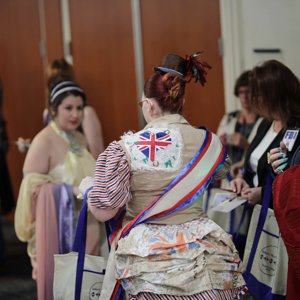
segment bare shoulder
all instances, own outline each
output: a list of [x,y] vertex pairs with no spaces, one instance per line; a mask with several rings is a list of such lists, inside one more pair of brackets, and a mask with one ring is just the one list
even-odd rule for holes
[[46,127],[37,134],[34,138],[30,146],[26,156],[23,168],[23,173],[32,172],[43,173],[47,173],[49,168],[49,161],[52,142],[51,144],[51,133],[47,127]]
[[49,127],[48,126],[43,129],[33,138],[30,148],[33,147],[43,147],[49,148],[51,145],[51,139],[52,133]]

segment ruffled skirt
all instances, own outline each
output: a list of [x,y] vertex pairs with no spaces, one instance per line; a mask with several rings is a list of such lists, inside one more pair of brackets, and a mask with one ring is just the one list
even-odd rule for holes
[[[147,293],[153,294],[150,299],[176,299],[176,296],[188,296],[195,295],[210,291],[230,291],[234,294],[234,298],[238,299],[238,294],[244,290],[245,284],[239,268],[241,262],[230,236],[211,220],[205,217],[178,225],[141,224],[132,229],[128,236],[121,239],[118,243],[118,248],[116,252],[116,271],[117,279],[121,280],[122,286],[133,297],[137,295],[137,299],[147,299]],[[153,298],[155,294],[159,297],[165,295],[175,296],[172,298]]]

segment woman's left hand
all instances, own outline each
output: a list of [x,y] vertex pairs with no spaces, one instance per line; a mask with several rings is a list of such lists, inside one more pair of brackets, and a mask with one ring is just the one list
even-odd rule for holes
[[268,154],[268,163],[271,164],[273,170],[275,174],[279,174],[282,173],[287,166],[288,164],[288,159],[286,156],[287,149],[285,144],[282,141],[280,144],[280,147],[271,149],[269,153]]
[[249,186],[246,181],[242,178],[236,178],[230,181],[230,185],[231,189],[234,193],[241,194],[244,189],[249,188]]
[[242,197],[248,200],[248,204],[251,206],[253,206],[261,201],[262,188],[260,187],[253,187],[251,188],[250,187],[243,189],[243,190],[241,194]]

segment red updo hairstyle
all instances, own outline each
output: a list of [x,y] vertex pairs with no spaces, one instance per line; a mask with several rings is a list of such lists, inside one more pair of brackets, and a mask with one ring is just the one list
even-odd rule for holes
[[152,98],[156,100],[159,106],[163,112],[176,113],[182,113],[184,98],[186,81],[183,79],[173,74],[167,73],[163,75],[158,73],[154,73],[146,82],[144,86],[144,93],[147,98]]

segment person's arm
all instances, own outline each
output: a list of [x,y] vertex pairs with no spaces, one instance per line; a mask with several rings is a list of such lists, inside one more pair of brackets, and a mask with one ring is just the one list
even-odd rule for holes
[[23,172],[24,174],[29,173],[36,173],[47,174],[49,170],[50,150],[50,144],[46,136],[44,135],[38,134],[33,140],[31,144],[27,153],[23,167]]
[[97,208],[94,206],[90,205],[90,202],[88,202],[88,205],[89,209],[96,219],[100,222],[105,222],[111,219],[118,213],[119,209],[120,208],[112,209],[108,209],[110,208],[103,209]]
[[95,110],[90,106],[86,106],[84,109],[84,118],[82,124],[83,131],[87,141],[88,147],[91,153],[94,157],[96,159],[100,153],[102,153],[104,149],[104,145],[102,131],[101,124]]
[[[95,206],[91,205],[89,199],[90,194],[91,190],[87,195],[88,203],[88,207],[91,212],[98,221],[103,222],[104,222],[112,218],[116,215],[120,208],[111,209],[109,208],[102,209]],[[87,190],[93,187],[93,178],[89,176],[88,176],[83,179],[82,180],[79,187],[78,187],[80,194],[78,194],[77,198],[82,199]]]
[[222,118],[220,122],[216,133],[219,137],[221,141],[225,146],[226,143],[228,130],[227,125],[228,127],[228,116],[226,113]]
[[227,135],[227,143],[228,145],[232,145],[242,149],[245,151],[248,148],[249,144],[247,140],[241,133],[237,132]]
[[94,179],[88,178],[83,179],[79,187],[80,191],[84,195],[87,189],[92,186],[92,190],[89,192],[88,199],[88,205],[90,210],[97,220],[103,222],[108,220],[115,216],[118,212],[131,198],[130,185],[129,180],[130,176],[129,167],[126,155],[120,144],[114,141],[107,148],[104,152],[99,155],[96,164]]
[[232,177],[232,178],[241,177],[242,177],[242,170],[244,166],[244,159],[241,160],[233,164],[232,165],[230,169],[230,173]]

